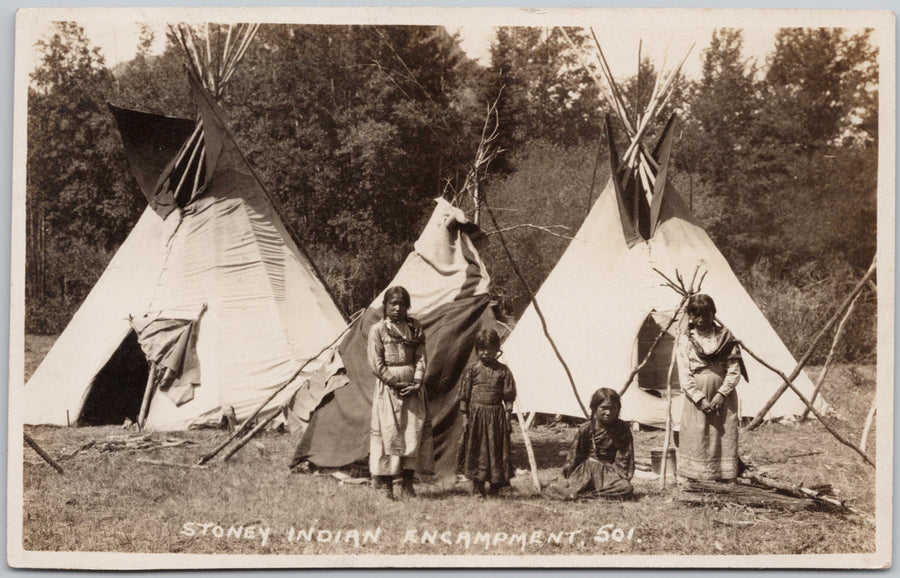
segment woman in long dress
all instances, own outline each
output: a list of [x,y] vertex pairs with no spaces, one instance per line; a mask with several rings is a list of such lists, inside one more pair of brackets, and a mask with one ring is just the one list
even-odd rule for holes
[[375,376],[376,382],[371,418],[369,469],[376,487],[382,489],[389,498],[393,499],[393,477],[402,476],[400,497],[414,497],[414,477],[416,472],[431,474],[434,469],[432,430],[423,383],[426,364],[424,333],[416,320],[407,315],[411,299],[405,288],[397,286],[386,290],[383,302],[384,318],[370,328],[368,339],[368,364]]
[[681,387],[685,395],[680,427],[677,463],[678,474],[691,480],[714,481],[732,481],[738,476],[738,396],[735,389],[742,375],[746,376],[739,345],[730,331],[715,321],[716,308],[713,299],[704,293],[691,296],[687,306],[688,330],[682,335],[678,344],[677,359]]

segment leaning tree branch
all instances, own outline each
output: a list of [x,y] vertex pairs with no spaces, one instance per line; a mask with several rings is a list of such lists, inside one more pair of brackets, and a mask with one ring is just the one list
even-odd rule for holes
[[[820,375],[819,375],[812,393],[809,400],[814,403],[823,385],[829,370],[835,353],[847,323],[862,292],[860,292],[855,297],[847,309],[834,334],[831,346],[828,353]],[[805,420],[808,416],[809,411],[807,408],[800,416],[800,421]]]
[[795,379],[812,355],[824,335],[839,321],[843,312],[847,309],[875,272],[877,259],[877,254],[866,273],[818,333],[793,371],[789,379],[785,377],[785,381],[775,392],[746,428],[747,432],[754,429],[764,420],[766,414],[789,387],[793,387],[790,382]]
[[[573,376],[561,353],[557,347],[549,332],[547,322],[541,310],[534,293],[530,287],[523,273],[514,259],[502,233],[497,234],[503,249],[515,273],[522,283],[529,295],[531,302],[538,317],[541,323],[542,329],[544,334],[566,374],[572,388],[575,398],[586,418],[590,418],[590,414],[581,399]],[[496,232],[500,230],[494,214],[488,203],[483,203]]]
[[748,348],[741,340],[736,340],[740,347],[765,367],[777,374],[783,379],[785,383],[800,399],[818,419],[829,432],[841,443],[856,451],[870,466],[875,467],[875,463],[868,457],[864,451],[854,444],[843,437],[830,426],[822,415],[817,411],[813,405],[792,382],[785,374],[776,368],[770,365]]

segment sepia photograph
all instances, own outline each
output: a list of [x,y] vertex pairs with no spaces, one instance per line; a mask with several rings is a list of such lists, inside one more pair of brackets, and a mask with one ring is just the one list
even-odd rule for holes
[[103,569],[499,567],[889,568],[892,558],[895,211],[895,17],[889,11],[581,8],[26,8],[16,15],[11,243],[7,561],[14,568]]

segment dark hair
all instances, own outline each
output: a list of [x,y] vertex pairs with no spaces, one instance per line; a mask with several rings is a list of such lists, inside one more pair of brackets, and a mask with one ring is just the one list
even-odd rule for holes
[[383,315],[387,317],[387,306],[389,301],[394,297],[399,296],[405,304],[407,308],[411,308],[411,300],[408,292],[403,286],[394,286],[387,289],[384,294],[383,301]]
[[493,329],[482,329],[477,334],[475,340],[475,348],[481,350],[492,348],[500,350],[501,341],[498,333]]
[[716,307],[712,298],[705,294],[696,294],[690,297],[686,310],[688,315],[700,315],[704,313],[709,312],[715,315],[716,311]]
[[604,402],[606,401],[610,401],[615,405],[617,412],[621,411],[621,399],[618,393],[612,389],[603,387],[596,390],[593,394],[590,401],[590,408],[592,416],[596,412],[596,408]]

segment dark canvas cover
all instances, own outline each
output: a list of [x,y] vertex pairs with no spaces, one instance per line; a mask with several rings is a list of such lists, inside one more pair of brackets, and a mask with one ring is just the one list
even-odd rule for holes
[[[495,327],[495,322],[488,295],[484,294],[450,302],[416,318],[425,331],[427,364],[424,382],[433,426],[437,475],[453,473],[461,430],[458,421],[458,380],[464,368],[473,357],[474,340],[478,330]],[[355,322],[339,348],[350,382],[327,398],[314,414],[295,451],[291,466],[306,460],[320,467],[339,467],[365,459],[369,452],[369,434],[375,379],[367,364],[366,350],[368,330],[383,317],[380,308],[369,308]]]
[[160,195],[156,194],[159,180],[166,168],[177,156],[180,149],[196,128],[196,122],[192,120],[143,112],[117,107],[110,104],[109,108],[116,121],[131,171],[152,208],[164,219],[175,207],[175,200],[170,192],[165,191]]

